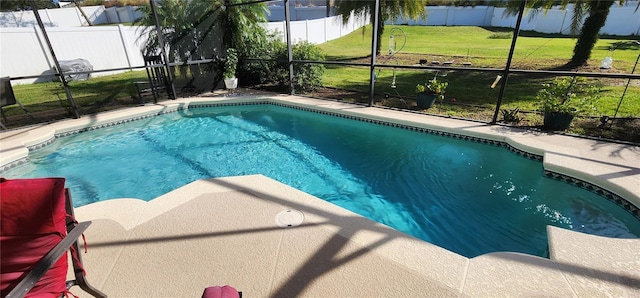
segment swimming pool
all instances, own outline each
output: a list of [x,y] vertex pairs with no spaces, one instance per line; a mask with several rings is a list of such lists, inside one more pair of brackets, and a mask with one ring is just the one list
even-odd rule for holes
[[252,174],[262,174],[429,242],[469,257],[493,251],[515,251],[538,255],[545,255],[547,224],[595,234],[617,237],[634,237],[640,233],[637,219],[610,201],[593,193],[544,176],[541,162],[519,156],[503,147],[325,115],[272,105],[256,105],[190,109],[62,138],[30,155],[31,162],[4,173],[7,177],[66,176],[77,204],[118,197],[136,197],[148,200],[195,180],[203,178]]

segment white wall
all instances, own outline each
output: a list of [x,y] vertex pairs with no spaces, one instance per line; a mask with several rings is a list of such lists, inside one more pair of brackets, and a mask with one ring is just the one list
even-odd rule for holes
[[[394,20],[387,22],[393,24],[426,25],[469,26],[515,27],[516,16],[507,16],[503,14],[506,9],[483,6],[464,7],[427,6],[427,20]],[[573,9],[571,5],[565,10],[555,7],[545,13],[541,10],[530,19],[531,12],[523,18],[521,30],[531,30],[544,33],[556,33],[569,34]],[[635,11],[639,1],[627,0],[624,6],[614,5],[605,24],[600,33],[610,35],[640,35],[640,11]],[[130,22],[142,16],[133,6],[103,8],[104,6],[91,6],[82,8],[94,24]],[[60,27],[86,26],[87,24],[77,7],[68,8],[40,10],[40,14],[45,26]],[[326,0],[289,0],[291,21],[302,20],[314,20],[326,18]],[[32,11],[22,11],[18,12],[0,12],[0,27],[30,27],[37,23]],[[284,9],[282,1],[267,3],[270,14],[267,19],[271,22],[284,20]]]
[[[530,11],[523,18],[521,30],[530,30],[543,33],[553,33],[570,34],[571,20],[573,16],[573,8],[570,4],[565,11],[559,7],[555,7],[546,12],[540,10],[535,13]],[[636,11],[637,1],[629,1],[623,6],[619,6],[615,4],[611,8],[610,12],[604,26],[600,31],[600,34],[609,35],[640,35],[640,10]],[[505,8],[495,8],[491,21],[490,26],[499,27],[507,27],[514,28],[517,18],[516,16],[504,16]]]
[[[312,20],[296,21],[291,21],[291,28],[292,42],[296,43],[302,41],[307,41],[314,44],[324,43],[325,42],[342,37],[369,23],[369,17],[362,19],[351,17],[349,23],[342,23],[342,16],[334,16],[332,17]],[[286,41],[285,30],[285,21],[279,22],[269,22],[266,27],[270,30],[275,31],[277,30],[280,34],[282,41]]]
[[[94,70],[103,70],[113,68],[131,67],[144,65],[141,52],[142,46],[142,40],[138,41],[136,27],[127,27],[121,26],[89,27],[50,27],[46,29],[58,60],[70,60],[80,58],[88,60],[92,65]],[[13,77],[51,74],[54,63],[39,27],[34,26],[29,28],[0,28],[0,36],[2,40],[0,44],[0,76],[9,76]],[[28,83],[47,80],[43,79],[30,79],[22,80],[16,83]],[[112,71],[92,74],[92,76],[99,76],[117,73],[123,71]]]
[[[96,70],[142,66],[144,64],[141,53],[142,45],[135,27],[121,26],[79,27],[84,20],[75,8],[66,11],[66,19],[42,12],[43,22],[60,27],[48,27],[47,31],[59,60],[68,60],[80,58],[87,59]],[[0,76],[29,76],[50,73],[53,65],[47,46],[31,12],[15,12],[7,14],[0,14],[0,21],[4,24],[14,24],[13,28],[0,28]],[[428,20],[416,21],[395,20],[395,24],[462,25],[506,27],[515,27],[516,17],[503,17],[504,9],[479,6],[474,8],[446,7],[428,7]],[[343,24],[340,16],[326,18],[291,22],[292,42],[298,42],[304,40],[316,44],[339,38],[369,23],[369,18],[351,18],[349,23]],[[572,9],[562,10],[555,8],[546,13],[539,13],[533,18],[524,16],[522,30],[533,30],[546,33],[568,33]],[[614,7],[601,32],[608,34],[640,35],[640,12],[635,12],[635,1],[624,7]],[[283,22],[269,22],[266,26],[271,30],[277,30],[284,42],[285,26]],[[94,10],[85,12],[96,18],[106,18],[106,13],[100,13],[100,6]],[[62,22],[76,23],[76,25],[61,27]],[[114,73],[113,72],[92,74],[96,76]],[[130,14],[126,9],[121,11],[125,16]],[[19,82],[26,83],[36,81],[32,79]]]
[[386,22],[392,24],[424,25],[431,26],[490,26],[491,20],[493,16],[494,7],[481,6],[469,7],[428,6],[426,6],[427,18],[415,20],[400,18],[394,21]]
[[[68,60],[80,58],[88,60],[92,65],[94,70],[143,66],[142,52],[144,40],[137,40],[140,30],[136,27],[120,26],[80,27],[46,27],[47,33],[57,56],[58,60]],[[54,63],[39,27],[34,25],[30,27],[12,28],[0,28],[0,77],[9,76],[14,77],[52,74]],[[341,37],[352,32],[368,22],[353,17],[348,24],[343,24],[340,15],[331,18],[303,21],[296,21],[291,23],[292,42],[308,41],[315,44],[324,42]],[[282,41],[286,41],[284,22],[271,22],[265,25],[271,30],[277,30],[281,33]],[[47,80],[47,78],[37,79],[24,79],[13,83],[28,83]],[[91,74],[94,76],[101,76],[124,71],[111,71]]]
[[[517,20],[517,16],[508,16],[504,15],[505,8],[497,8],[484,6],[468,7],[427,6],[427,20],[406,20],[402,18],[386,22],[392,24],[425,25],[448,26],[485,26],[514,28]],[[545,13],[542,9],[536,12],[529,11],[523,18],[521,29],[545,33],[555,33],[570,34],[571,19],[573,15],[573,8],[571,5],[565,10],[555,7]],[[637,1],[628,1],[623,7],[615,4],[611,8],[610,13],[604,26],[599,34],[614,35],[640,35],[640,10],[636,12]]]

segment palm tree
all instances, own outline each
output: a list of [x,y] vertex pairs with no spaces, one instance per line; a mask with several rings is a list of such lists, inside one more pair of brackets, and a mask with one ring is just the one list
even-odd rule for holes
[[210,56],[202,51],[206,47],[210,50],[217,48],[216,44],[220,43],[208,30],[212,22],[209,20],[213,18],[220,12],[220,3],[208,3],[204,0],[185,1],[175,0],[165,0],[157,4],[156,12],[162,31],[164,45],[160,45],[156,30],[152,12],[149,6],[144,6],[139,9],[143,12],[143,17],[133,23],[136,25],[142,25],[141,30],[140,37],[146,37],[145,50],[145,55],[150,55],[159,52],[160,48],[164,46],[167,51],[169,57],[173,62],[177,58],[181,60],[186,60],[193,56]]
[[[574,3],[571,27],[572,32],[576,33],[580,27],[580,33],[574,49],[572,58],[565,66],[569,68],[573,68],[586,65],[591,54],[593,48],[598,39],[600,29],[604,26],[611,7],[617,1],[611,0],[564,0],[560,1],[554,0],[529,0],[526,4],[527,8],[548,10],[554,5],[560,5],[562,9],[566,9],[569,3]],[[509,1],[508,4],[507,14],[514,15],[518,13],[518,7],[522,1]],[[624,0],[620,0],[620,4],[624,4]],[[582,21],[586,15],[586,18],[582,24]]]
[[[377,40],[379,41],[384,31],[384,22],[388,20],[395,19],[402,17],[406,19],[426,19],[426,7],[427,0],[380,0],[379,21],[378,25]],[[371,24],[374,24],[375,4],[375,0],[336,0],[334,5],[336,14],[342,15],[343,22],[348,22],[352,16],[352,12],[355,17],[361,18],[370,17]],[[380,53],[381,43],[377,42],[376,54]]]
[[264,2],[248,4],[243,4],[243,2],[252,2],[247,0],[225,0],[225,12],[227,15],[227,25],[224,40],[226,45],[230,47],[244,47],[247,40],[245,37],[250,36],[252,32],[263,29],[260,24],[267,22],[267,15],[269,11]]
[[[193,0],[189,1],[173,0],[165,0],[158,3],[157,14],[162,30],[163,38],[171,60],[178,58],[184,61],[190,58],[199,58],[204,57],[217,58],[224,53],[226,47],[243,46],[245,35],[253,31],[262,22],[266,22],[267,9],[265,3],[257,3],[241,5],[242,0]],[[145,47],[146,54],[156,53],[160,47],[157,36],[157,31],[153,28],[154,22],[150,7],[146,6],[141,8],[144,14],[143,18],[135,22],[136,25],[144,25],[140,36],[147,36],[147,41]]]

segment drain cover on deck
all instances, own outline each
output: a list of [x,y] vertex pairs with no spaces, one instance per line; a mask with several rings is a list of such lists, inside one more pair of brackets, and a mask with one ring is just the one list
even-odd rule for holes
[[301,211],[297,210],[288,209],[280,212],[276,216],[275,221],[278,226],[282,228],[285,228],[298,226],[302,223],[304,219],[304,215]]

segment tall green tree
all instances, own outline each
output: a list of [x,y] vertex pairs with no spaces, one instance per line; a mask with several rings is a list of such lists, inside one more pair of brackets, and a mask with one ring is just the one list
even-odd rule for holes
[[[616,1],[611,0],[530,0],[526,2],[527,9],[541,9],[546,12],[555,5],[560,5],[562,9],[566,9],[569,4],[573,2],[573,15],[571,25],[571,29],[574,34],[579,31],[578,39],[574,48],[572,57],[565,67],[572,68],[582,66],[587,64],[594,46],[599,37],[599,32],[605,23],[611,8]],[[512,15],[517,14],[521,1],[509,1],[508,4],[507,14]],[[623,5],[624,0],[618,2]]]
[[[407,19],[426,19],[426,8],[427,0],[380,0],[380,6],[377,38],[378,42],[375,54],[379,54],[381,45],[380,39],[384,31],[384,25],[385,21],[394,20],[400,17]],[[374,24],[375,12],[375,0],[335,0],[335,13],[342,15],[343,22],[348,22],[352,17],[363,18],[369,17],[371,24]]]
[[[236,5],[248,0],[164,0],[156,2],[156,12],[161,27],[164,44],[160,44],[152,12],[149,5],[142,7],[143,17],[133,24],[142,26],[139,38],[145,40],[145,55],[158,54],[163,46],[166,51],[170,61],[184,61],[206,59],[214,59],[214,63],[207,67],[212,72],[205,72],[205,77],[200,77],[201,69],[196,65],[190,65],[192,77],[191,83],[197,88],[208,88],[211,83],[216,84],[222,79],[223,62],[225,58],[227,48],[235,46],[238,51],[240,60],[247,56],[244,50],[251,47],[244,44],[254,42],[259,35],[267,32],[260,27],[260,22],[266,22],[266,15],[268,11],[264,3],[255,3],[243,5]],[[184,78],[187,74],[187,66],[180,66],[179,71]],[[248,34],[253,38],[246,38]]]
[[147,38],[145,49],[147,54],[159,52],[160,46],[167,48],[171,60],[178,58],[183,61],[191,58],[218,58],[225,53],[227,47],[243,47],[246,35],[258,29],[261,22],[267,22],[266,15],[268,11],[264,3],[256,3],[241,5],[242,0],[164,0],[157,3],[156,11],[162,30],[164,45],[159,44],[152,13],[149,6],[142,7],[143,17],[134,23],[138,25],[143,25],[141,36]]

